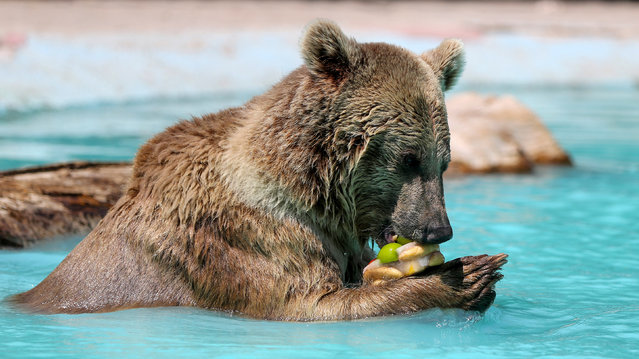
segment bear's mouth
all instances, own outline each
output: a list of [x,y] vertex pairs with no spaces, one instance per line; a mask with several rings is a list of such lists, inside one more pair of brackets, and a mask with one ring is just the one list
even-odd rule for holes
[[[390,243],[395,243],[397,238],[397,232],[394,230],[392,225],[387,225],[381,232],[378,236],[373,237],[373,239],[379,248],[381,248]],[[409,241],[415,241],[414,239],[406,237]]]
[[385,231],[382,239],[382,243],[378,243],[379,246],[381,247],[386,244],[394,242],[394,238],[396,235],[396,233],[394,231],[390,230],[389,231]]
[[[379,236],[376,236],[374,239],[378,246],[381,248],[387,244],[395,242],[395,239],[397,235],[397,233],[393,230],[392,225],[388,225],[390,226],[386,226]],[[413,239],[408,238],[411,240]]]

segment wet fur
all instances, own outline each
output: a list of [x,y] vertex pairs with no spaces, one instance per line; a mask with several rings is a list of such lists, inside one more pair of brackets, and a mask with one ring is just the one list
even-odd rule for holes
[[[31,310],[47,313],[101,312],[136,307],[183,305],[240,313],[257,318],[284,320],[338,320],[411,312],[435,307],[486,310],[494,298],[493,284],[502,277],[497,271],[505,262],[505,255],[469,257],[451,261],[420,276],[405,278],[377,286],[361,285],[362,270],[373,254],[367,242],[391,225],[397,231],[423,228],[425,221],[445,215],[441,174],[450,158],[449,138],[443,92],[453,84],[464,62],[460,42],[450,41],[420,57],[390,44],[358,44],[329,21],[310,24],[301,46],[305,63],[263,95],[254,98],[244,106],[181,122],[149,140],[138,152],[128,190],[92,232],[71,253],[46,279],[33,289],[12,298],[15,303]],[[413,148],[423,159],[419,174],[402,175],[396,162],[406,148]]]

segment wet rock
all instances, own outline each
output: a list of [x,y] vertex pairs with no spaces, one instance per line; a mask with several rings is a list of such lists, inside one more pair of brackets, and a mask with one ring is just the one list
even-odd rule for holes
[[447,99],[448,116],[451,135],[451,150],[452,160],[449,168],[450,176],[468,173],[524,173],[531,172],[536,164],[570,165],[571,161],[569,156],[557,143],[550,132],[533,112],[512,96],[486,96],[474,93],[462,93]]
[[87,232],[94,227],[121,195],[131,174],[131,165],[124,163],[100,163],[75,162],[71,163],[0,172],[0,247],[26,247],[39,240],[52,237]]

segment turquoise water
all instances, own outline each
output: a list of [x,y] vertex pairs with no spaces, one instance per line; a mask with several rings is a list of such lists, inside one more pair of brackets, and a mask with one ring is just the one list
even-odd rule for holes
[[[102,314],[40,316],[17,312],[4,303],[0,304],[0,357],[110,358],[114,357],[197,358],[206,356],[223,358],[322,357],[416,358],[421,357],[471,358],[483,357],[500,358],[564,357],[585,358],[636,358],[639,351],[639,91],[630,89],[508,89],[543,117],[561,144],[574,156],[575,168],[542,168],[534,175],[470,177],[446,181],[447,206],[456,237],[441,247],[447,258],[480,253],[509,253],[510,260],[503,270],[505,278],[498,284],[495,304],[482,316],[472,312],[432,310],[414,315],[335,323],[286,323],[251,320],[193,308],[138,309]],[[244,102],[248,95],[231,95],[206,98],[166,100],[9,114],[0,117],[0,169],[74,159],[129,160],[143,140],[179,119]],[[43,279],[81,238],[66,238],[23,251],[0,250],[0,298],[30,288]]]

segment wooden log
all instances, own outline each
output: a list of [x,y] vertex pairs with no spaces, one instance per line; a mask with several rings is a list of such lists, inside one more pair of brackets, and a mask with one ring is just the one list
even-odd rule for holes
[[127,163],[105,163],[74,162],[68,163],[0,172],[0,247],[26,247],[42,239],[64,235],[85,233],[95,226],[122,194],[131,173],[131,165]]

